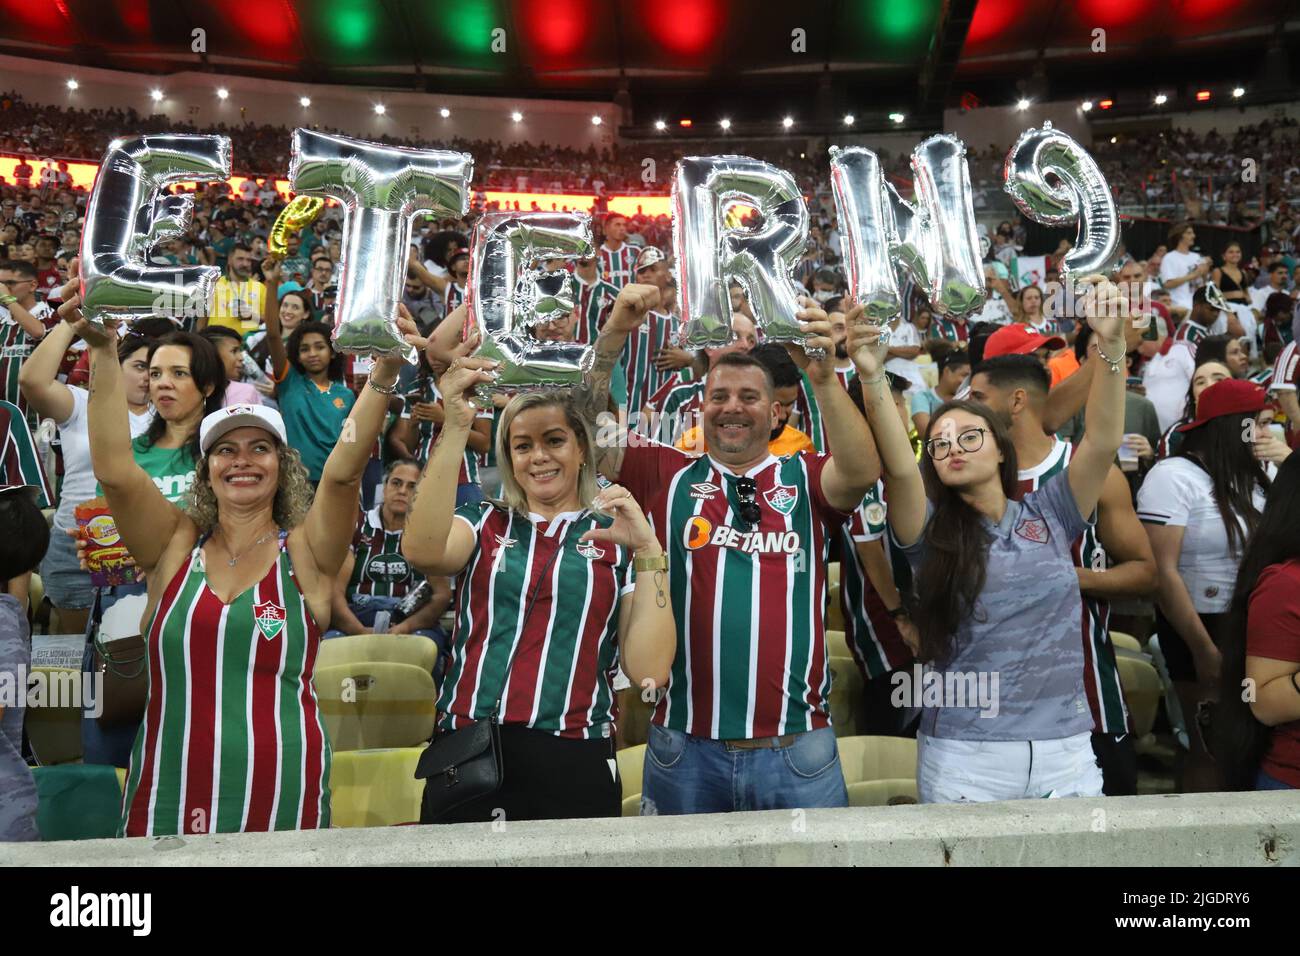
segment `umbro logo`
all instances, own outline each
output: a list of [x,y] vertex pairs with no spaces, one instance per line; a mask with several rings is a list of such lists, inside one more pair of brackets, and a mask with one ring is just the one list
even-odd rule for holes
[[499,547],[506,547],[504,548],[514,547],[517,543],[517,539],[507,538],[501,535],[495,535],[496,542]]
[[689,496],[699,500],[712,500],[715,494],[721,490],[720,486],[705,481],[692,484]]

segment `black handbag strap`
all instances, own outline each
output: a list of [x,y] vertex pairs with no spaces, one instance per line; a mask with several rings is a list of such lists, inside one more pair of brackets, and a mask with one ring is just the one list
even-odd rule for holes
[[525,606],[519,629],[519,639],[512,649],[504,670],[501,687],[496,698],[489,719],[497,724],[503,696],[510,677],[512,666],[518,652],[522,645],[527,623],[535,607],[542,585],[546,579],[555,561],[569,543],[569,537],[582,521],[591,514],[590,509],[584,509],[571,523],[560,543],[548,559],[537,580]]

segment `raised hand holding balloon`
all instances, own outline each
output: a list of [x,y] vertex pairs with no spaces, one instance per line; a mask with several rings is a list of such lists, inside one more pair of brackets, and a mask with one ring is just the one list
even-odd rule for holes
[[547,270],[534,265],[547,260],[588,258],[594,255],[589,215],[581,213],[543,212],[501,212],[484,214],[476,224],[470,247],[470,270],[467,282],[467,302],[470,318],[481,332],[482,345],[477,355],[500,363],[500,373],[491,388],[506,391],[579,385],[590,364],[590,347],[571,342],[538,340],[532,333],[532,327],[567,318],[577,305],[573,285],[566,269]]
[[1053,128],[1049,120],[1042,129],[1032,128],[1022,133],[1007,155],[1004,165],[1004,188],[1024,215],[1038,223],[1057,226],[1078,222],[1077,241],[1064,256],[1060,267],[1061,277],[1106,272],[1114,261],[1120,239],[1119,221],[1109,186],[1099,167],[1086,150],[1068,134]]
[[87,320],[100,325],[109,314],[133,318],[162,315],[178,320],[206,314],[220,270],[213,266],[158,266],[147,262],[147,254],[155,244],[184,234],[192,213],[192,196],[165,194],[166,187],[182,181],[210,182],[227,179],[231,172],[231,147],[229,137],[213,135],[147,135],[112,140],[99,169],[87,208],[81,246],[80,269],[82,309]]
[[[770,164],[742,156],[685,157],[677,163],[672,188],[673,242],[683,323],[682,344],[693,349],[725,345],[731,340],[728,280],[735,279],[744,286],[757,323],[768,341],[800,342],[804,335],[795,315],[800,308],[797,298],[801,291],[790,275],[807,242],[809,219],[803,198],[791,174]],[[757,228],[743,229],[726,225],[727,209],[738,202],[754,207],[762,218]]]
[[393,147],[298,128],[294,133],[290,169],[291,188],[301,195],[335,198],[344,206],[344,224],[334,336],[336,346],[344,352],[380,354],[399,352],[414,360],[414,352],[404,341],[395,323],[405,276],[413,217],[424,214],[463,216],[467,209],[474,158],[464,152]]

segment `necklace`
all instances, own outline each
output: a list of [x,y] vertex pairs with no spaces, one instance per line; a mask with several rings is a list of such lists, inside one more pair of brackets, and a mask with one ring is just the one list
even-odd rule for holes
[[[259,538],[251,545],[246,548],[237,555],[233,555],[228,562],[228,567],[232,568],[236,566],[238,560],[249,552],[268,540],[278,533],[278,529],[274,527],[271,530]],[[226,546],[228,553],[232,553],[228,545],[225,545],[223,539],[223,546]],[[222,537],[225,537],[224,532]]]

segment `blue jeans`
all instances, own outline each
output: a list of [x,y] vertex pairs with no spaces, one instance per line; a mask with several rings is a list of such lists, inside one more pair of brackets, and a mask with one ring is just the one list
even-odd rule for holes
[[1286,790],[1295,789],[1290,785],[1269,775],[1262,770],[1259,770],[1257,776],[1255,790],[1260,791]]
[[846,807],[848,800],[833,730],[829,727],[795,735],[794,742],[785,748],[749,750],[733,749],[726,742],[692,735],[651,724],[643,769],[642,815],[667,815],[779,809]]

